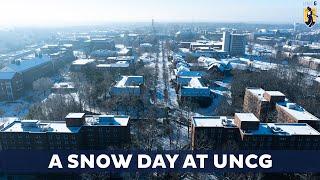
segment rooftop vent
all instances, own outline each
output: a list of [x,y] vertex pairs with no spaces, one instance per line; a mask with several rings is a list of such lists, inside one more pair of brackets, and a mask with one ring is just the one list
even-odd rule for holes
[[294,110],[301,111],[303,111],[303,108],[298,105],[295,103],[287,103],[286,107],[287,105],[287,108]]
[[21,120],[21,125],[24,127],[38,127],[39,121],[37,120]]
[[228,117],[221,117],[222,121],[222,124],[225,126],[231,127],[235,125],[233,123],[232,120],[226,118]]

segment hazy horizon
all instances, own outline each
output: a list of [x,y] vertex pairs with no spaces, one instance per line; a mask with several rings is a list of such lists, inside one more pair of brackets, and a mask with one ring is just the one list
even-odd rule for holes
[[239,23],[258,23],[287,24],[295,22],[299,22],[303,23],[303,2],[299,0],[285,0],[281,1],[273,0],[262,0],[258,2],[253,0],[245,0],[241,1],[235,0],[222,1],[210,0],[200,0],[196,1],[188,0],[164,0],[160,1],[152,0],[137,0],[133,1],[127,0],[118,0],[114,2],[110,0],[52,0],[30,0],[26,1],[16,0],[5,0],[1,3],[0,10],[0,26],[64,26],[101,25],[107,23],[126,23],[149,22],[153,19],[157,22],[194,22]]

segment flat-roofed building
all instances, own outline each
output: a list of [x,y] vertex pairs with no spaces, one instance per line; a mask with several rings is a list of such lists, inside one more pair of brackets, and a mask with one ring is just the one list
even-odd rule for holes
[[218,49],[222,49],[222,44],[219,42],[213,41],[199,40],[195,42],[191,42],[190,45],[190,50],[192,51],[199,50],[203,50]]
[[288,101],[283,101],[285,102],[281,102],[277,103],[276,107],[278,114],[278,122],[298,123],[306,123],[318,130],[320,130],[320,119],[313,115],[307,111],[302,107],[295,103],[292,103]]
[[246,88],[245,94],[244,98],[243,111],[248,113],[252,113],[258,118],[263,121],[266,121],[267,119],[267,113],[271,110],[271,106],[268,100],[264,98],[263,94],[266,92],[263,89],[259,88]]
[[241,139],[241,149],[252,150],[316,150],[320,149],[320,133],[307,124],[305,123],[260,123],[258,129],[250,130],[246,130],[240,129]]
[[[258,119],[253,114],[247,113],[237,113],[234,118],[221,116],[209,117],[210,116],[202,117],[192,117],[192,124],[191,134],[192,140],[192,149],[219,149],[224,146],[236,146],[227,148],[234,148],[242,150],[320,150],[320,133],[309,125],[305,123],[260,123]],[[232,142],[234,143],[227,143]]]
[[73,83],[71,82],[62,82],[58,83],[55,83],[51,89],[53,93],[56,93],[63,94],[75,92],[75,88]]
[[66,118],[66,122],[60,121],[50,121],[28,120],[21,120],[17,118],[12,118],[1,126],[0,133],[0,144],[1,150],[24,149],[47,150],[67,150],[106,149],[109,147],[120,147],[128,145],[130,138],[129,117],[127,116],[106,115],[88,116],[85,117],[84,113],[70,113]]
[[49,56],[43,55],[36,55],[35,57],[31,57],[27,58],[14,60],[9,64],[0,70],[0,99],[13,101],[17,99],[23,94],[24,90],[32,88],[32,83],[39,78],[49,76],[53,72],[54,68],[53,64]]
[[115,48],[115,44],[114,40],[113,40],[109,38],[92,38],[89,40],[85,41],[86,45],[91,51],[96,50],[114,50]]
[[234,121],[236,125],[240,128],[245,130],[247,129],[251,130],[260,128],[259,127],[260,121],[254,114],[250,113],[235,113]]
[[[260,88],[247,88],[245,94],[243,107],[243,111],[248,113],[252,113],[256,116],[263,122],[271,121],[291,123],[306,123],[318,130],[320,130],[320,122],[319,118],[315,117],[315,116],[308,112],[302,107],[296,104],[291,102],[286,98],[284,94],[278,91],[266,91]],[[272,119],[268,119],[269,114],[273,114],[277,115],[277,118]]]
[[79,72],[85,69],[86,68],[93,66],[91,67],[93,67],[95,60],[93,59],[78,59],[74,61],[73,61],[71,65],[70,70],[74,72]]
[[124,73],[128,72],[129,67],[130,69],[130,64],[126,61],[117,61],[119,62],[112,63],[100,64],[96,65],[97,70],[104,72],[115,72]]
[[192,143],[191,144],[193,149],[203,149],[201,148],[210,149],[218,149],[222,148],[223,144],[224,143],[229,140],[233,140],[238,141],[239,135],[239,130],[235,124],[233,118],[224,116],[207,116],[203,117],[192,117],[191,124],[191,138]]
[[278,91],[266,91],[260,88],[246,88],[243,107],[243,111],[248,113],[252,113],[257,117],[264,122],[269,120],[268,119],[268,114],[275,110],[275,106],[277,102],[280,102],[285,101],[285,95],[282,93]]
[[140,96],[143,92],[144,79],[143,76],[122,76],[121,80],[119,80],[111,90],[111,95],[116,96],[131,95],[136,96]]

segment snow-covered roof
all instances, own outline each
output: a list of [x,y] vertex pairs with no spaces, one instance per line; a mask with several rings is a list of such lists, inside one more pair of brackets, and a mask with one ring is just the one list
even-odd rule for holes
[[[3,126],[0,132],[20,132],[43,133],[49,132],[70,133],[78,133],[80,129],[84,126],[127,126],[129,121],[129,116],[119,115],[95,115],[97,116],[86,117],[85,120],[86,120],[84,125],[79,127],[68,127],[64,121],[50,121],[28,120],[21,120],[17,118],[12,118],[7,121]],[[71,113],[69,118],[80,118],[85,113]]]
[[10,122],[2,129],[0,130],[3,132],[28,132],[37,133],[54,132],[73,133],[75,133],[79,131],[80,129],[80,127],[67,127],[65,122],[53,122],[55,121],[49,122],[42,122],[38,120],[16,120],[12,122]]
[[235,117],[236,116],[242,121],[247,121],[256,122],[260,122],[260,121],[254,114],[250,113],[235,113]]
[[243,134],[248,135],[275,135],[279,136],[284,135],[288,136],[293,135],[320,135],[320,133],[307,124],[303,123],[260,123],[259,128],[260,129],[247,131],[241,130]]
[[99,116],[94,116],[86,118],[87,125],[86,123],[86,125],[91,126],[127,126],[129,121],[129,116],[119,115],[97,115]]
[[0,70],[0,72],[24,72],[28,70],[36,67],[46,63],[50,62],[51,60],[49,56],[44,55],[40,58],[41,57],[35,57],[31,59],[25,60],[15,60],[15,63],[8,64],[7,66]]
[[310,113],[300,106],[295,103],[291,103],[287,101],[283,102],[278,102],[277,105],[282,109],[292,116],[293,117],[299,121],[300,120],[302,120],[307,121],[305,120],[314,121],[319,121],[319,118],[318,118]]
[[250,87],[245,89],[250,92],[254,95],[259,98],[259,100],[263,101],[267,101],[264,97],[263,95],[265,92],[266,91],[261,88],[258,88]]
[[74,61],[73,60],[72,65],[85,65],[91,63],[95,61],[94,59],[78,59]]
[[99,64],[95,66],[98,68],[126,68],[130,66],[130,64],[126,61],[117,61],[119,62],[108,64]]
[[13,78],[15,76],[16,72],[0,72],[0,80],[9,80]]
[[74,84],[71,82],[62,82],[58,83],[55,83],[52,88],[57,89],[61,88],[64,89],[73,89],[74,88]]
[[70,113],[64,118],[77,118],[75,119],[83,118],[85,115],[85,113]]
[[192,77],[189,83],[189,87],[198,88],[204,87],[203,86],[199,80],[199,78]]
[[278,91],[264,91],[271,96],[285,96],[282,92]]
[[224,116],[206,116],[202,117],[193,117],[193,122],[192,122],[195,127],[236,127],[236,125],[234,123],[234,119]]
[[202,77],[206,74],[204,72],[200,71],[178,71],[177,74],[177,76],[181,77],[185,76],[183,77]]
[[118,56],[116,59],[116,61],[134,61],[135,57],[133,56]]
[[144,79],[143,76],[122,76],[122,79],[119,81],[118,82],[115,86],[116,87],[140,87],[138,86],[144,83]]

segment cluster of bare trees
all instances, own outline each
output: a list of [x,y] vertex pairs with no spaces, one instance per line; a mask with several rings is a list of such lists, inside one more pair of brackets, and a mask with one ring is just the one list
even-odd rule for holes
[[39,94],[43,94],[44,97],[49,91],[50,93],[51,88],[53,85],[53,83],[51,79],[49,78],[41,78],[33,82],[33,90]]
[[45,101],[32,105],[29,110],[28,118],[33,119],[45,120],[56,121],[64,120],[65,117],[68,113],[73,112],[81,112],[81,108],[76,98],[73,94],[66,94],[64,95],[60,94],[56,94],[51,97],[47,98]]
[[233,71],[234,77],[231,88],[232,98],[232,107],[236,110],[242,109],[243,101],[244,96],[246,87],[260,87],[266,90],[280,91],[286,95],[290,100],[297,103],[301,105],[310,112],[319,117],[320,117],[320,109],[318,108],[320,105],[320,92],[319,87],[313,86],[308,80],[308,76],[304,73],[298,72],[295,67],[287,68],[279,68],[267,71],[255,72],[237,71]]

